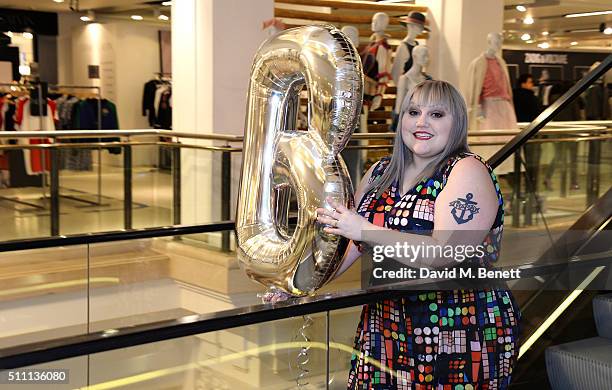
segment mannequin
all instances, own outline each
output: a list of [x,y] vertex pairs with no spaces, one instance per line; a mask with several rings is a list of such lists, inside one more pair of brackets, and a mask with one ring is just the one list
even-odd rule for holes
[[412,55],[413,57],[412,51],[418,44],[416,37],[424,31],[430,31],[425,25],[425,17],[422,13],[416,12],[412,12],[406,17],[400,18],[400,23],[406,27],[407,31],[407,35],[398,46],[396,52],[391,72],[395,85],[398,86],[400,77],[411,68],[413,62]]
[[373,33],[370,38],[370,42],[361,54],[365,77],[364,100],[364,105],[368,106],[370,110],[375,110],[380,107],[385,90],[390,77],[391,57],[391,53],[390,46],[387,41],[388,36],[385,31],[389,23],[389,17],[386,13],[378,12],[372,18],[371,28]]
[[356,49],[358,49],[359,45],[359,33],[358,29],[354,26],[347,25],[347,26],[342,27],[341,31],[346,35],[353,44]]
[[[469,79],[467,95],[467,101],[469,117],[469,130],[473,131],[478,130],[501,129],[509,130],[517,129],[516,117],[512,101],[512,90],[506,63],[500,55],[503,39],[501,33],[492,32],[487,35],[487,47],[485,52],[472,61],[468,69]],[[491,157],[502,145],[493,145],[491,146],[479,146],[472,149],[485,158]],[[506,142],[510,140],[511,136],[495,136],[493,137],[473,137],[474,140],[494,142]],[[496,170],[499,175],[513,171],[513,158],[509,158]]]
[[429,60],[429,49],[425,46],[416,46],[412,52],[412,66],[404,74],[400,76],[397,88],[397,92],[393,115],[393,123],[391,127],[391,130],[395,131],[397,126],[397,119],[403,100],[410,90],[423,81],[432,79],[432,77],[422,71],[423,67],[426,66]]

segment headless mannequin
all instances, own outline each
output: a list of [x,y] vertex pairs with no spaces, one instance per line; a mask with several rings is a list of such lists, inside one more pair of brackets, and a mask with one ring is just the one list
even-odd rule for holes
[[347,36],[357,50],[359,46],[359,33],[358,29],[354,26],[346,26],[342,27],[341,31]]
[[423,26],[415,23],[406,23],[407,35],[398,46],[396,52],[391,72],[392,77],[396,86],[399,86],[400,77],[406,72],[405,67],[412,57],[408,48],[408,44],[412,47],[419,45],[415,38],[420,34],[421,34],[424,28]]
[[[389,22],[389,17],[386,13],[378,12],[372,18],[371,28],[373,33],[370,38],[370,43],[362,54],[362,60],[364,60],[368,54],[375,50],[375,60],[376,58],[375,68],[370,70],[364,69],[366,73],[366,79],[365,94],[372,96],[370,100],[366,100],[369,105],[369,110],[375,110],[380,107],[382,100],[382,96],[386,90],[386,86],[390,76],[389,72],[391,65],[391,55],[390,48],[387,42],[387,36],[385,32]],[[363,61],[365,67],[367,61]]]
[[399,113],[403,101],[407,93],[421,82],[425,81],[428,77],[422,70],[424,66],[426,66],[429,60],[429,49],[425,46],[416,46],[412,52],[413,62],[412,67],[406,72],[400,76],[397,88],[396,100],[394,109],[395,113]]

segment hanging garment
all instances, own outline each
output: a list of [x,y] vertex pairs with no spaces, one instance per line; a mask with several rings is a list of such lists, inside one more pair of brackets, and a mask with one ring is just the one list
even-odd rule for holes
[[[92,153],[91,149],[77,148],[67,148],[58,150],[59,160],[59,168],[80,171],[88,171],[92,170]],[[73,96],[63,95],[55,100],[57,106],[58,118],[58,130],[76,130],[73,124],[73,113],[76,104],[80,103],[80,100]],[[90,142],[90,139],[84,138],[78,139],[71,138],[60,141],[66,143],[71,143]]]
[[172,110],[171,101],[172,93],[171,88],[167,88],[165,91],[160,94],[159,102],[157,107],[156,126],[157,128],[166,129],[172,129]]
[[155,95],[158,87],[161,82],[158,80],[149,80],[144,86],[142,104],[142,115],[148,117],[148,121],[150,126],[154,126],[155,120],[155,103],[154,105]]
[[[119,128],[118,118],[115,104],[105,98],[100,101],[101,116],[101,125],[98,124],[98,99],[87,99],[77,103],[74,113],[74,124],[76,129],[97,130],[111,130]],[[117,147],[108,147],[107,150],[112,154],[121,154],[121,148]],[[114,137],[101,138],[101,142],[118,142],[120,138]]]
[[[390,46],[385,35],[382,39],[376,39],[374,34],[369,44],[361,53],[364,75],[364,104],[370,104],[373,99],[379,92],[381,86],[386,86],[386,82],[390,76],[391,55]],[[385,66],[381,69],[380,64],[381,60],[385,62]]]
[[[31,99],[26,97],[18,99],[15,116],[15,129],[18,131],[30,131],[55,130],[56,107],[54,102],[47,100],[47,110],[48,114],[45,116],[35,116],[31,114],[30,107]],[[28,175],[40,174],[48,170],[51,164],[49,152],[39,149],[23,149],[24,161],[26,171]],[[19,138],[19,144],[26,145],[51,143],[51,140],[47,138],[31,138],[29,139]]]

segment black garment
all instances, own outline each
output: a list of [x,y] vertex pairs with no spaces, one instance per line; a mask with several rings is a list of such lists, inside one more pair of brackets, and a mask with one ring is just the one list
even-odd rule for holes
[[154,103],[157,87],[161,82],[158,80],[151,80],[144,84],[144,87],[142,103],[142,116],[148,116],[149,124],[150,126],[154,126],[155,122],[155,108]]
[[172,129],[172,108],[170,104],[170,100],[172,95],[171,90],[167,90],[161,94],[158,108],[157,113],[156,128],[167,129]]
[[604,119],[604,99],[603,86],[597,83],[588,87],[584,95],[586,103],[586,120],[600,120]]
[[513,100],[516,116],[518,122],[531,122],[538,116],[542,109],[542,108],[538,100],[533,91],[523,88],[517,88],[513,90]]
[[418,41],[415,41],[415,45],[411,45],[411,44],[405,41],[404,42],[405,46],[406,45],[409,52],[409,58],[404,65],[403,72],[404,73],[410,69],[412,67],[413,61],[412,53],[414,48],[418,45]]

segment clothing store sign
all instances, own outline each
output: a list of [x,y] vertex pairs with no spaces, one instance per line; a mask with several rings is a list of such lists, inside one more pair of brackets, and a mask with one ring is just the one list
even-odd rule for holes
[[523,54],[525,54],[525,58],[524,62],[527,64],[533,64],[531,63],[540,64],[568,64],[567,54],[551,54],[531,53],[527,52]]

